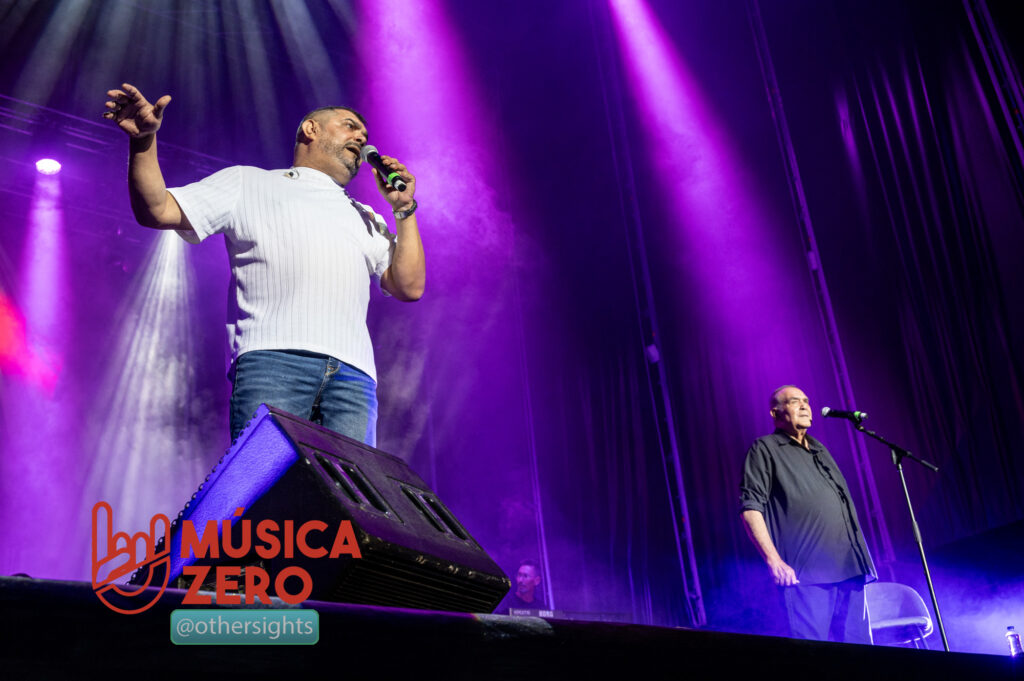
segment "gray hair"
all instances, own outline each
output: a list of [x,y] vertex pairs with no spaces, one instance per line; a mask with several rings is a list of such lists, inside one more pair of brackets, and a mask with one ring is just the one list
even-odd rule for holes
[[798,386],[791,384],[785,384],[775,389],[771,394],[769,401],[769,408],[772,409],[781,404],[778,398],[778,394],[784,390],[788,388],[798,388]]

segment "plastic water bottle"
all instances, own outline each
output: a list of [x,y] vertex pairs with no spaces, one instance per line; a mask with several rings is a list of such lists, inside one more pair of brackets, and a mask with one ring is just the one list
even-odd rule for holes
[[1005,634],[1009,649],[1009,654],[1013,657],[1024,656],[1024,649],[1022,646],[1020,635],[1015,630],[1014,626],[1008,626]]

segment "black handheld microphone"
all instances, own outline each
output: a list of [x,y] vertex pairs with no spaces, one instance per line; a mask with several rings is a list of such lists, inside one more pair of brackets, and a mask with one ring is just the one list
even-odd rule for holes
[[861,421],[866,420],[868,416],[867,412],[855,411],[848,411],[832,409],[826,406],[822,410],[822,416],[834,418],[843,418],[851,421],[859,425]]
[[398,173],[389,169],[384,165],[377,149],[371,145],[365,145],[361,151],[361,157],[363,161],[368,163],[379,172],[382,177],[386,178],[386,183],[398,191],[405,191],[407,185],[405,181],[400,177]]

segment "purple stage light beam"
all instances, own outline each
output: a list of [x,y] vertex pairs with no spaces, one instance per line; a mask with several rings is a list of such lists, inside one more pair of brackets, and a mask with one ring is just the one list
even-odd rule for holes
[[73,444],[69,424],[78,407],[77,398],[60,383],[65,355],[74,332],[70,310],[74,309],[68,284],[67,253],[60,176],[37,174],[27,222],[27,237],[20,265],[18,311],[10,307],[1,316],[10,336],[4,343],[4,354],[17,353],[15,357],[6,357],[3,363],[16,362],[17,379],[1,384],[4,426],[0,435],[0,451],[4,451],[0,479],[0,518],[6,527],[0,569],[1,573],[22,572],[45,577],[76,577],[67,552],[63,550],[67,530],[76,519],[67,500],[77,498],[78,484],[75,474],[78,449]]
[[60,349],[67,335],[66,320],[60,314],[69,308],[66,263],[66,249],[60,179],[55,176],[59,164],[51,159],[44,159],[36,164],[43,164],[35,184],[29,218],[29,237],[21,265],[22,279],[21,288],[30,356],[47,357],[50,367],[46,374],[38,375],[38,387],[48,393],[52,392],[62,360]]
[[[451,342],[453,315],[473,315],[482,336],[507,319],[509,313],[497,299],[497,291],[507,290],[512,264],[512,222],[505,209],[506,181],[493,148],[497,136],[487,123],[491,118],[459,41],[440,2],[391,3],[378,0],[361,0],[357,5],[357,51],[368,87],[365,106],[370,142],[407,165],[417,176],[418,215],[428,263],[427,287],[430,304],[406,309],[400,318],[389,317],[388,324],[407,322],[417,325],[407,331],[390,328],[386,334],[377,334],[379,354],[398,359],[391,364],[395,375],[383,374],[381,385],[400,385],[403,393],[413,395],[430,390],[424,380],[431,362],[436,366],[449,353],[472,357],[476,349],[455,347]],[[429,407],[421,401],[409,413],[410,423],[396,449],[410,452],[426,431]],[[354,195],[370,198],[384,215],[391,213],[378,194],[368,167],[353,181]],[[449,385],[448,404],[458,404],[474,388],[468,376]],[[386,60],[380,46],[401,46]]]
[[[538,548],[551,597],[555,592],[549,568],[532,426],[532,411],[521,325],[511,321],[521,315],[516,286],[516,254],[524,258],[525,242],[517,243],[508,203],[515,192],[500,153],[500,136],[466,52],[441,0],[396,3],[383,0],[358,0],[355,21],[341,14],[340,2],[334,6],[341,19],[358,25],[356,48],[369,86],[366,113],[371,144],[401,160],[416,174],[420,221],[428,264],[427,293],[430,303],[402,315],[401,321],[388,320],[389,326],[411,321],[409,330],[389,327],[388,333],[376,335],[379,354],[392,359],[380,382],[403,395],[418,395],[403,416],[409,424],[397,445],[398,451],[413,451],[420,440],[485,438],[482,430],[467,429],[463,415],[449,411],[480,399],[481,385],[477,371],[458,371],[443,381],[431,380],[430,372],[479,363],[481,373],[510,358],[520,358],[518,372],[509,384],[521,391],[530,440]],[[357,196],[375,196],[372,175],[367,171],[355,179]],[[435,423],[451,424],[451,432],[433,427]],[[482,351],[479,338],[493,339]]]
[[765,304],[764,289],[777,275],[775,270],[777,246],[765,228],[771,223],[752,181],[713,109],[706,102],[700,86],[679,57],[673,43],[643,0],[609,0],[616,35],[622,52],[630,87],[644,125],[647,160],[654,165],[661,195],[672,197],[673,241],[680,255],[680,271],[687,271],[703,292],[701,309],[708,323],[717,323],[728,336],[740,338],[763,332],[777,311]]
[[[500,177],[493,147],[496,136],[486,121],[492,119],[463,55],[463,51],[440,2],[393,3],[376,0],[361,0],[357,47],[369,84],[370,139],[385,153],[393,153],[417,171],[419,184],[428,200],[421,203],[432,219],[444,221],[446,238],[431,246],[435,249],[453,248],[438,263],[451,265],[461,281],[465,274],[466,258],[476,259],[478,252],[466,252],[464,238],[481,247],[509,256],[511,223],[501,204],[507,178]],[[402,46],[387,60],[380,48],[385,45]],[[356,181],[371,182],[370,172]],[[393,151],[389,144],[401,146]],[[458,261],[446,260],[449,255]]]

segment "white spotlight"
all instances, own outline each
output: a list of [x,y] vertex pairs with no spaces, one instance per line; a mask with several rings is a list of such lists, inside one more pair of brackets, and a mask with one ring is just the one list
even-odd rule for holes
[[61,165],[57,160],[46,158],[44,159],[40,159],[35,163],[37,171],[45,175],[56,175],[61,169]]

